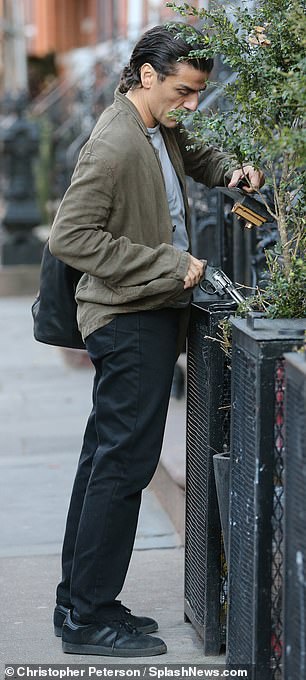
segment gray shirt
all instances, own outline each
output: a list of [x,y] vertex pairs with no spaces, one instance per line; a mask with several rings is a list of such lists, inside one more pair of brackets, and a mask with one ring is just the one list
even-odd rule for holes
[[170,214],[174,230],[173,233],[173,245],[180,250],[187,251],[189,247],[189,241],[185,221],[185,211],[182,193],[178,178],[169,157],[163,137],[160,130],[160,125],[153,128],[148,128],[152,143],[158,152],[163,172]]

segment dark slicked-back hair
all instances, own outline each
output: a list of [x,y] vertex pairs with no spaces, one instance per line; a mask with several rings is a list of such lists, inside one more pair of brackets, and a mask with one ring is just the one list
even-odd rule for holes
[[[181,23],[174,23],[166,26],[162,25],[156,26],[144,33],[135,46],[132,53],[129,64],[123,69],[119,85],[119,92],[125,93],[141,84],[140,70],[144,63],[150,63],[157,73],[160,80],[164,80],[166,76],[175,74],[178,67],[178,59],[183,58],[183,63],[187,63],[198,70],[209,73],[213,67],[213,58],[202,58],[188,57],[190,51],[203,49],[201,42],[202,33],[199,30]],[[188,35],[193,38],[191,42],[187,42],[187,36],[186,31],[188,31]],[[185,36],[179,35],[184,30]]]

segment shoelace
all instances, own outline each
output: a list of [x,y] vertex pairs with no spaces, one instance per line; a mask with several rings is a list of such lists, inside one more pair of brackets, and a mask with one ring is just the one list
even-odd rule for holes
[[122,609],[123,610],[126,624],[137,631],[137,628],[133,622],[132,622],[135,618],[131,613],[131,609],[130,609],[123,605],[121,605]]

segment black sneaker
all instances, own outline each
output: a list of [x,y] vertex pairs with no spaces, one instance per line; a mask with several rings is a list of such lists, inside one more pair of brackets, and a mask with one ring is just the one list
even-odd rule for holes
[[72,621],[70,613],[68,611],[62,630],[62,648],[64,653],[122,657],[144,657],[166,653],[167,649],[166,644],[160,639],[140,632],[125,620],[117,620],[99,624],[77,624]]
[[[158,629],[158,623],[154,619],[147,617],[138,617],[132,614],[130,609],[122,605],[120,607],[121,614],[125,621],[133,627],[137,629],[137,631],[145,634],[156,632]],[[54,611],[53,619],[55,636],[61,637],[63,624],[70,609],[60,604],[57,604]]]

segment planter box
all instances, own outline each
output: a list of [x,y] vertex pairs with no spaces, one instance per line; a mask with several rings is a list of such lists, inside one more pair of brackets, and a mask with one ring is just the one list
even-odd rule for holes
[[285,479],[284,556],[285,575],[284,592],[284,667],[286,680],[306,680],[306,353],[297,353],[285,354],[286,391],[285,400],[285,459],[286,475]]
[[249,664],[254,667],[256,676],[262,680],[277,678],[281,668],[283,639],[282,620],[283,534],[283,513],[284,431],[283,403],[284,395],[284,353],[302,344],[306,320],[271,320],[251,318],[247,320],[233,318],[231,447],[230,537],[229,542],[229,590],[227,644],[228,663]]
[[235,308],[235,303],[215,303],[207,302],[192,305],[191,321],[187,355],[187,455],[186,478],[186,521],[184,610],[186,619],[190,621],[203,639],[204,655],[219,654],[221,647],[225,642],[226,616],[226,570],[213,466],[213,454],[229,450],[230,430],[230,370],[228,360],[217,340],[219,322],[230,315]]

